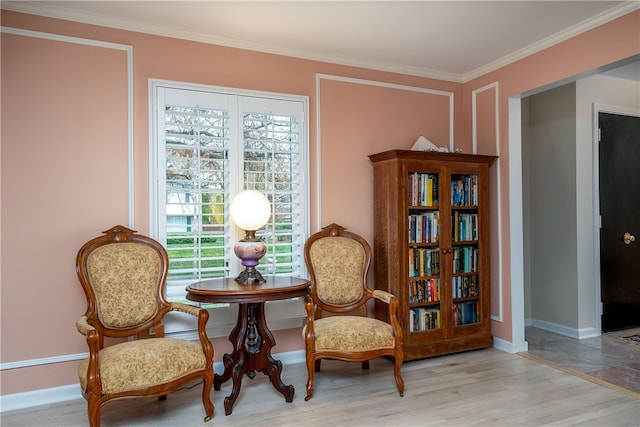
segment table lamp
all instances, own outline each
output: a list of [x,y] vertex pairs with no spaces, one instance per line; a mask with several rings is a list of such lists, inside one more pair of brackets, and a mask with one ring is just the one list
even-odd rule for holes
[[240,259],[242,264],[245,268],[235,280],[239,283],[247,285],[266,281],[260,273],[255,268],[259,263],[260,258],[264,256],[266,252],[266,245],[260,238],[255,237],[255,232],[264,226],[269,220],[271,213],[271,208],[270,203],[267,197],[258,191],[254,190],[245,190],[236,195],[233,200],[230,207],[230,213],[233,220],[237,226],[244,230],[244,238],[239,241],[234,247],[234,253]]

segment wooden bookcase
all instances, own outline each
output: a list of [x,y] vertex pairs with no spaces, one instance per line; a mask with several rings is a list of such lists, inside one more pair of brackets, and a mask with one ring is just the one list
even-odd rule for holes
[[[392,150],[369,156],[374,172],[374,267],[375,287],[396,295],[399,300],[399,316],[403,330],[404,358],[409,360],[493,346],[490,319],[489,262],[489,167],[497,157],[451,153]],[[381,305],[375,305],[375,316],[385,320],[388,315]]]

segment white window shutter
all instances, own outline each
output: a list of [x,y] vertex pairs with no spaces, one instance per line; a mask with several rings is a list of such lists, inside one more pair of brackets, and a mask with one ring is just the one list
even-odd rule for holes
[[244,189],[255,189],[264,193],[272,203],[272,215],[268,224],[257,233],[267,244],[268,250],[259,267],[263,275],[280,274],[306,277],[303,254],[304,239],[308,232],[308,191],[306,181],[307,167],[306,98],[284,95],[280,97],[252,92],[178,84],[173,85],[165,83],[156,84],[153,89],[154,117],[152,143],[152,229],[154,236],[166,246],[170,261],[166,295],[172,300],[184,300],[186,285],[200,280],[237,275],[242,267],[231,249],[242,233],[230,223],[229,206],[233,196]]

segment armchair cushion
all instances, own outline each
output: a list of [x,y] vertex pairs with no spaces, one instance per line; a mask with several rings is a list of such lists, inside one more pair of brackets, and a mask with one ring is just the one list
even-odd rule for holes
[[310,249],[309,254],[315,273],[315,284],[318,297],[328,304],[339,305],[349,305],[360,299],[363,293],[362,282],[362,272],[364,268],[365,257],[364,250],[359,242],[343,237],[318,239]]
[[155,315],[157,308],[155,298],[156,288],[153,284],[157,283],[162,272],[159,258],[156,251],[148,246],[137,243],[112,243],[98,248],[91,253],[88,258],[88,272],[96,293],[98,304],[98,313],[102,324],[114,328],[121,328],[142,323]]
[[[316,319],[313,323],[315,335],[315,347],[316,351],[330,350],[338,350],[342,352],[357,352],[373,350],[383,348],[394,348],[394,336],[392,326],[389,324],[373,318],[357,316],[333,316],[320,319]],[[303,330],[303,337],[307,331]]]
[[[99,355],[99,367],[103,393],[115,393],[127,390],[143,389],[157,384],[161,384],[184,375],[192,371],[202,370],[206,364],[205,356],[200,343],[170,338],[151,338],[117,344],[100,350]],[[78,373],[81,386],[83,390],[87,390],[87,374],[89,359],[84,359],[78,369]]]

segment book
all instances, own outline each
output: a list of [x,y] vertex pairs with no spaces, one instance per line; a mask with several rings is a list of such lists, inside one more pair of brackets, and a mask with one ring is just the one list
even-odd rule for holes
[[452,206],[465,206],[470,207],[478,205],[478,175],[453,175],[451,181],[451,200]]
[[411,172],[408,176],[408,201],[410,206],[419,206],[432,207],[438,205],[438,175],[425,173]]

